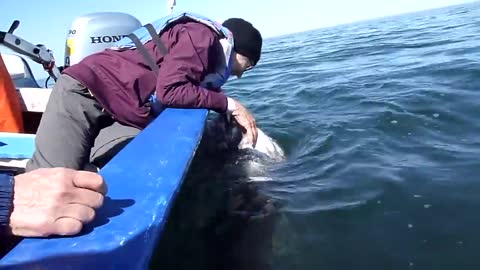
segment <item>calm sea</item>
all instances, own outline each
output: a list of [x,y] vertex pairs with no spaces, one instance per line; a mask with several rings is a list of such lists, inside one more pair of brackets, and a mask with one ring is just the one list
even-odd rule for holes
[[289,156],[285,162],[266,166],[265,174],[273,180],[264,182],[247,182],[239,169],[226,158],[197,156],[177,200],[155,256],[152,268],[161,269],[369,269],[480,269],[480,170],[480,3],[475,3],[310,31],[266,40],[261,61],[258,67],[244,78],[230,82],[226,91],[247,105],[256,118],[259,127],[281,144]]

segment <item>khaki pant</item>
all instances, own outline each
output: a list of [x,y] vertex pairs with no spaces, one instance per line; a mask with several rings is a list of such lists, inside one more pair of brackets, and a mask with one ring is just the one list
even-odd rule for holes
[[63,74],[56,82],[39,126],[35,140],[35,149],[32,159],[27,163],[26,172],[39,168],[63,167],[81,170],[97,170],[91,164],[90,160],[95,161],[97,166],[102,166],[131,139],[138,133],[138,129],[120,125],[107,113],[103,109],[85,86],[68,75]]

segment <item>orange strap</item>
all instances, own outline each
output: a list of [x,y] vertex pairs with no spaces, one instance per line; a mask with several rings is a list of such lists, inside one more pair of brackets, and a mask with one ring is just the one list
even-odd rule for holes
[[15,87],[1,56],[0,54],[0,132],[14,132],[18,133],[23,132],[23,128],[22,111]]

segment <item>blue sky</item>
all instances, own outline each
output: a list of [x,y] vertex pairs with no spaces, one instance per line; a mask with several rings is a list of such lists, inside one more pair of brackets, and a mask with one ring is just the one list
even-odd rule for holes
[[[345,23],[446,6],[470,2],[474,0],[336,0],[332,1],[316,0],[239,0],[235,1],[225,0],[177,0],[177,9],[194,11],[220,21],[224,20],[230,17],[241,17],[253,23],[262,33],[265,38]],[[89,13],[104,11],[115,11],[128,13],[138,18],[143,24],[161,17],[167,13],[166,0],[149,1],[145,0],[102,0],[58,1],[46,0],[39,2],[33,2],[29,0],[17,0],[2,2],[2,14],[0,18],[0,29],[6,31],[14,19],[20,20],[20,26],[15,33],[23,38],[36,44],[41,42],[54,51],[57,61],[63,64],[65,37],[74,17]],[[32,65],[36,76],[43,75],[41,68]],[[5,48],[0,48],[0,52],[5,52]]]

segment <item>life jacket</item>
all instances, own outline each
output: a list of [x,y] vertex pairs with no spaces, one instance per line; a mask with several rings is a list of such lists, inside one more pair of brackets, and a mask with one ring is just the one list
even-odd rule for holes
[[19,98],[16,92],[16,89],[10,76],[10,75],[0,54],[0,132],[11,132],[20,133],[24,131],[22,115],[22,109],[20,105]]
[[[143,55],[149,66],[154,72],[158,73],[159,69],[154,58],[146,51],[144,44],[150,41],[153,41],[162,55],[166,55],[168,51],[162,43],[159,36],[166,27],[182,19],[189,19],[203,24],[209,27],[220,36],[220,40],[223,50],[223,54],[215,69],[215,72],[206,75],[200,85],[205,88],[212,89],[220,89],[222,85],[226,83],[231,73],[232,59],[234,43],[233,34],[219,23],[198,14],[187,12],[179,12],[165,17],[143,26],[119,41],[110,49],[119,50],[137,49],[139,53]],[[163,108],[155,95],[155,90],[149,98],[149,102],[154,115],[159,113]]]

